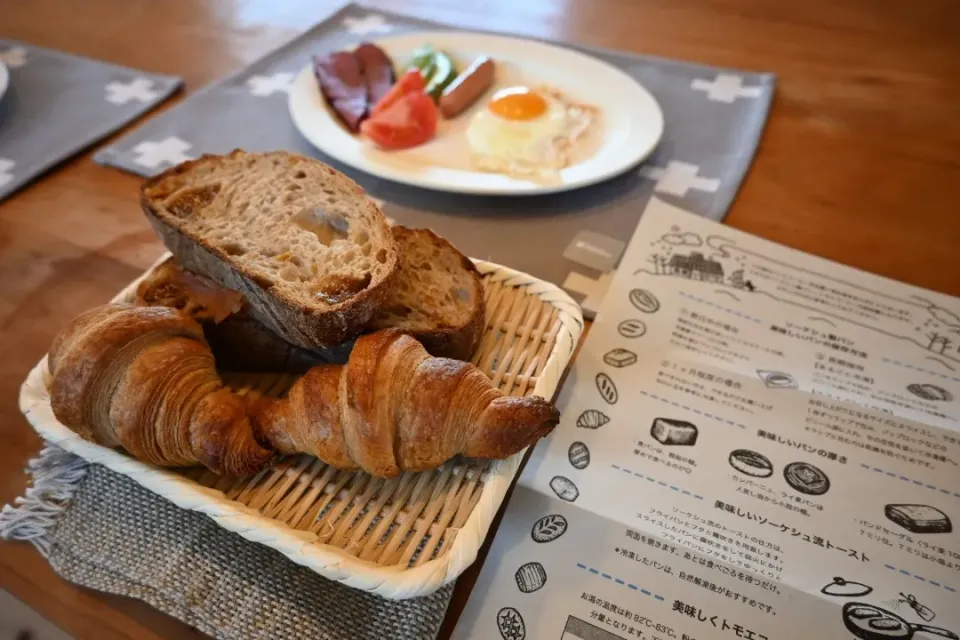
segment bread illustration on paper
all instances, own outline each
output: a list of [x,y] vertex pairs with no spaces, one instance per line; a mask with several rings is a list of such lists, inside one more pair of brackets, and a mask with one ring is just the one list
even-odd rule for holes
[[575,484],[568,478],[559,475],[554,477],[550,480],[549,485],[556,495],[561,499],[570,502],[574,502],[579,496],[579,490]]
[[577,427],[589,429],[597,429],[609,423],[610,419],[606,414],[598,410],[588,409],[581,413],[576,422]]
[[620,335],[626,338],[637,338],[643,336],[646,332],[646,326],[643,321],[635,319],[628,319],[619,323],[617,329]]
[[910,532],[918,534],[941,533],[952,533],[952,523],[949,517],[939,509],[928,505],[916,504],[889,504],[884,507],[884,512],[887,518]]
[[657,441],[664,445],[673,446],[695,446],[698,435],[698,428],[693,424],[689,422],[675,419],[665,418],[655,418],[651,426],[651,436]]
[[626,349],[620,348],[616,348],[604,355],[603,359],[606,364],[618,368],[622,368],[636,363],[638,359],[636,354]]
[[767,457],[760,453],[755,451],[744,449],[738,449],[731,452],[728,459],[730,465],[738,471],[747,475],[760,478],[766,478],[772,476],[773,472],[773,466],[771,462]]
[[786,465],[783,472],[784,478],[793,489],[809,495],[823,495],[830,489],[830,480],[824,472],[814,465],[804,462],[794,462]]
[[590,452],[586,444],[577,440],[571,444],[568,450],[568,459],[571,465],[576,469],[581,470],[587,468],[590,462]]
[[538,543],[544,543],[551,542],[563,535],[566,531],[568,526],[568,522],[564,516],[557,514],[552,514],[543,517],[536,521],[533,526],[531,532],[531,536],[534,541]]
[[608,374],[601,372],[596,375],[595,382],[600,395],[607,403],[612,405],[616,403],[619,397],[617,388],[613,381]]
[[521,592],[526,593],[531,593],[543,587],[547,580],[547,574],[542,564],[538,562],[529,562],[520,567],[517,571],[515,575],[516,582]]
[[642,289],[636,288],[629,291],[629,299],[632,305],[640,311],[645,313],[652,314],[659,310],[660,304],[656,297],[649,291]]
[[526,640],[526,630],[524,621],[518,610],[512,607],[504,607],[497,613],[497,626],[503,640]]

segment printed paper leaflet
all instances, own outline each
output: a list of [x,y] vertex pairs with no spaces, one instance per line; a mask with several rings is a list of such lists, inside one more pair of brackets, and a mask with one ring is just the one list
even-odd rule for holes
[[718,639],[729,638],[958,638],[960,621],[960,300],[873,276],[764,241],[705,220],[654,198],[643,217],[558,400],[564,418],[553,434],[537,446],[523,473],[454,637],[514,640]]

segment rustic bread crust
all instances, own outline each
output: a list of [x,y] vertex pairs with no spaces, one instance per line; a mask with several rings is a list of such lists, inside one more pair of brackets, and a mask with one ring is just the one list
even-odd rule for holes
[[138,286],[136,302],[138,306],[175,307],[201,324],[205,337],[213,351],[218,371],[261,371],[302,373],[319,364],[339,364],[345,362],[349,354],[349,345],[328,349],[303,349],[284,340],[250,315],[245,305],[235,310],[232,301],[240,295],[206,278],[183,270],[172,256],[156,267]]
[[[204,165],[224,161],[224,156],[204,155],[198,159],[180,164],[145,182],[141,189],[141,207],[152,227],[183,268],[208,277],[222,285],[243,295],[251,315],[287,341],[304,348],[328,347],[337,345],[359,334],[383,303],[391,277],[396,268],[398,257],[396,242],[387,248],[386,268],[390,274],[378,282],[373,282],[354,295],[323,310],[307,308],[259,277],[247,267],[201,237],[195,237],[183,231],[176,217],[163,210],[158,199],[172,193],[171,189],[183,186],[183,176]],[[332,179],[364,198],[363,189],[347,177],[324,165]],[[291,162],[321,163],[314,160],[284,152],[273,152],[285,157]],[[240,150],[235,150],[225,158],[236,159],[249,155]],[[376,209],[386,227],[386,218]],[[371,200],[370,207],[377,208]]]
[[[451,358],[466,361],[470,361],[478,348],[486,327],[486,310],[481,275],[471,260],[464,255],[446,239],[429,229],[412,229],[399,225],[394,225],[393,232],[401,252],[408,246],[414,243],[435,245],[442,252],[456,255],[460,266],[470,280],[471,298],[474,302],[471,315],[466,323],[460,324],[452,322],[441,324],[430,330],[414,330],[404,326],[403,322],[385,324],[374,318],[370,328],[377,329],[392,326],[408,332],[418,340],[432,356]],[[403,271],[398,269],[395,279],[403,278]]]

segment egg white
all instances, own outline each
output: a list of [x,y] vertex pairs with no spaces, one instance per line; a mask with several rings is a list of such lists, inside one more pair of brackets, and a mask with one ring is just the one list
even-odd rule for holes
[[569,164],[571,150],[579,138],[591,124],[594,115],[592,110],[572,103],[557,91],[541,88],[536,91],[547,103],[547,110],[539,116],[526,120],[510,120],[502,117],[485,107],[474,115],[466,131],[466,138],[471,152],[474,167],[481,171],[501,173],[517,178],[551,182],[559,179],[559,171]]

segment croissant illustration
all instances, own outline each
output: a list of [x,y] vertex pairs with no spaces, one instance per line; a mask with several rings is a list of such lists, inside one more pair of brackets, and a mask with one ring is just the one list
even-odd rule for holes
[[260,434],[281,453],[309,453],[336,467],[347,470],[362,470],[378,477],[391,477],[403,472],[434,468],[458,454],[473,458],[506,458],[548,434],[559,421],[559,411],[543,398],[506,396],[478,369],[469,363],[430,356],[418,341],[396,329],[386,329],[358,338],[346,365],[318,365],[293,385],[286,399],[261,398],[253,402],[252,419]]
[[219,474],[244,475],[257,471],[267,463],[274,453],[257,443],[249,418],[247,403],[223,385],[217,373],[213,357],[198,323],[174,309],[161,307],[140,307],[128,304],[111,304],[97,307],[76,317],[57,336],[48,355],[52,410],[59,421],[86,439],[110,447],[121,446],[137,458],[160,466],[184,466],[202,464]]

